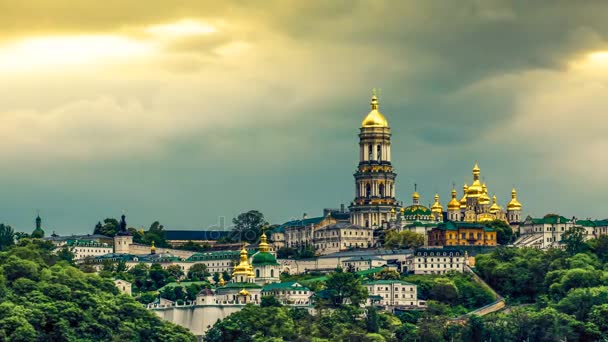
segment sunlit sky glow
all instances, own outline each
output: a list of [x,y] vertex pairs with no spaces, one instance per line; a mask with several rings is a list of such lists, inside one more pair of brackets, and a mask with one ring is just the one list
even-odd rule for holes
[[40,210],[47,230],[68,233],[90,231],[97,221],[125,210],[132,226],[146,226],[156,219],[172,229],[201,229],[250,209],[260,209],[274,224],[306,213],[310,216],[352,200],[354,189],[352,173],[357,161],[357,128],[368,110],[371,88],[382,88],[381,107],[393,129],[393,161],[398,175],[397,198],[409,204],[414,182],[418,184],[424,204],[437,192],[445,206],[453,182],[460,189],[478,160],[490,192],[504,205],[508,201],[512,185],[517,187],[527,215],[539,216],[553,211],[566,216],[608,218],[608,184],[605,180],[608,116],[608,4],[600,1],[553,3],[551,11],[539,3],[514,4],[508,1],[420,2],[358,1],[256,2],[186,3],[122,1],[109,3],[66,0],[43,2],[25,0],[0,12],[0,71],[3,87],[0,96],[0,157],[3,161],[0,182],[0,221],[26,231],[32,230],[36,209]]

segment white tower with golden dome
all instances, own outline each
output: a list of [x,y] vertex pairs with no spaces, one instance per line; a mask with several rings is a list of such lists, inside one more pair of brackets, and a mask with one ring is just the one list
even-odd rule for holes
[[521,218],[522,210],[522,204],[518,201],[517,196],[517,192],[515,188],[513,188],[512,191],[512,198],[510,202],[508,203],[507,208],[507,218],[510,224],[511,223],[517,223],[521,222],[522,216]]
[[351,214],[351,220],[353,224],[368,227],[379,227],[391,220],[391,213],[400,208],[395,196],[395,175],[391,162],[391,132],[388,122],[379,110],[379,102],[377,97],[374,93],[371,100],[371,110],[362,122],[359,135],[359,163],[357,171],[354,175],[356,186],[355,198],[349,207]]
[[[453,188],[451,194],[452,198],[450,202],[448,204],[447,216],[449,221],[460,221],[461,219],[461,202],[456,198],[457,194],[457,192],[455,188]],[[466,194],[466,189],[465,192]]]

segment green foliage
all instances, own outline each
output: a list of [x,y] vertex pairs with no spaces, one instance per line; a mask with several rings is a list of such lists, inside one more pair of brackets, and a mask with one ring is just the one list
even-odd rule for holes
[[366,300],[368,295],[367,288],[362,285],[361,280],[356,274],[348,272],[343,272],[340,268],[335,272],[330,274],[325,282],[326,291],[328,299],[325,303],[329,306],[336,307],[340,307],[348,304],[357,307]]
[[511,227],[508,223],[501,220],[495,220],[486,224],[488,227],[493,228],[496,232],[497,239],[497,243],[501,245],[505,245],[513,242],[514,238],[514,233]]
[[562,236],[561,242],[566,245],[566,250],[570,255],[574,255],[581,252],[585,251],[589,246],[584,242],[585,238],[585,227],[575,226],[568,229]]
[[112,237],[116,235],[116,234],[120,229],[120,225],[119,221],[113,218],[106,218],[103,222],[103,224],[100,222],[97,223],[94,229],[94,234],[98,234],[107,236]]
[[262,213],[256,210],[251,210],[247,212],[239,214],[237,217],[232,220],[234,226],[233,229],[231,239],[234,241],[239,241],[256,242],[261,234],[262,228],[263,226],[267,225],[267,224]]
[[[206,264],[201,263],[197,263],[193,265],[189,269],[188,273],[187,278],[193,281],[196,281],[205,280],[210,274],[207,268]],[[218,275],[218,280],[215,281],[219,281],[219,273]]]
[[398,232],[394,230],[389,230],[385,237],[384,248],[397,249],[414,249],[419,247],[424,244],[424,236],[425,235],[409,231],[404,231]]
[[119,295],[118,291],[111,280],[102,278],[94,274],[86,274],[65,262],[57,262],[57,256],[51,254],[51,248],[44,241],[24,239],[19,244],[0,254],[0,340],[15,341],[143,341],[195,341],[194,337],[185,329],[166,322],[162,321],[129,296]]
[[204,252],[208,250],[211,246],[207,243],[201,244],[196,243],[192,241],[189,241],[184,244],[176,248],[183,250],[185,250],[197,252]]
[[0,251],[5,250],[10,247],[14,245],[15,239],[15,235],[14,231],[11,226],[0,224]]
[[282,305],[277,299],[275,296],[263,296],[261,297],[261,301],[260,303],[261,307],[273,307],[271,306],[277,307],[281,307]]

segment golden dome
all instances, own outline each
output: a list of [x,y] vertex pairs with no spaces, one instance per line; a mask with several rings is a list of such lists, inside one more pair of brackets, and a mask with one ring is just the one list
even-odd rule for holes
[[218,281],[220,286],[223,286],[221,287],[225,286],[225,281],[223,277],[223,274],[221,273],[219,273],[219,277]]
[[418,192],[416,191],[415,191],[412,196],[412,197],[414,201],[418,201],[420,198],[420,196]]
[[460,201],[460,209],[466,209],[467,199],[468,185],[466,184],[464,184],[463,189],[463,196]]
[[155,254],[156,252],[155,242],[153,241],[152,240],[151,250],[151,254]]
[[389,127],[388,122],[384,116],[380,113],[378,103],[378,99],[376,95],[373,95],[371,102],[371,110],[367,116],[366,116],[362,122],[362,127]]
[[482,192],[479,196],[479,203],[483,205],[489,205],[490,203],[490,198],[488,195],[487,191],[487,187],[485,183],[483,184],[482,185]]
[[245,243],[243,243],[242,248],[240,254],[240,261],[239,265],[236,266],[233,271],[233,276],[240,275],[247,276],[248,278],[253,271],[253,267],[249,264],[247,251],[245,248]]
[[435,203],[433,204],[431,208],[431,212],[435,213],[440,214],[443,212],[443,208],[441,204],[439,202],[439,196],[437,193],[434,198],[435,199]]
[[522,209],[522,205],[517,199],[517,193],[515,188],[513,188],[512,191],[512,200],[508,203],[507,208],[507,209],[511,211],[515,210],[519,211]]
[[269,244],[267,242],[267,237],[265,233],[265,229],[266,228],[262,229],[262,234],[260,238],[260,243],[258,248],[260,252],[269,252],[270,250]]
[[490,213],[492,213],[494,214],[501,211],[502,209],[497,203],[497,198],[495,194],[492,199],[493,201],[493,203],[491,207],[490,208]]
[[460,203],[456,198],[457,194],[456,189],[452,189],[451,195],[452,193],[452,198],[450,202],[448,204],[448,210],[451,211],[456,211],[460,209]]
[[243,289],[239,292],[239,295],[244,296],[249,296],[250,294],[247,290]]

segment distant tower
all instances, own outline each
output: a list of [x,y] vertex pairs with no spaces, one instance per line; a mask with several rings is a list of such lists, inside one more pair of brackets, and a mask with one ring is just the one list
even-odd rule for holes
[[121,216],[120,229],[117,233],[114,238],[114,253],[121,254],[128,254],[130,250],[130,246],[133,242],[133,237],[131,233],[126,229],[126,218],[124,214]]
[[43,238],[45,234],[43,229],[41,227],[41,223],[42,221],[39,214],[38,214],[35,221],[36,225],[36,226],[34,230],[31,235],[32,238]]
[[431,211],[433,216],[436,221],[443,221],[443,208],[439,201],[439,196],[437,193],[434,198],[435,202],[434,203],[431,207]]
[[357,170],[354,175],[356,186],[355,198],[349,208],[351,212],[351,220],[353,224],[368,227],[379,227],[385,222],[390,221],[393,209],[399,209],[399,205],[395,197],[395,175],[391,162],[391,131],[387,120],[379,111],[378,97],[374,94],[371,100],[371,110],[362,122],[359,135],[360,161]]
[[451,193],[452,197],[451,201],[448,204],[448,220],[453,221],[460,221],[461,219],[461,212],[460,207],[461,203],[456,199],[457,193],[456,189],[454,188],[453,188]]
[[512,198],[510,202],[508,203],[507,208],[507,219],[509,223],[517,223],[521,222],[521,219],[522,205],[517,199],[517,192],[515,188],[513,188],[512,191]]

